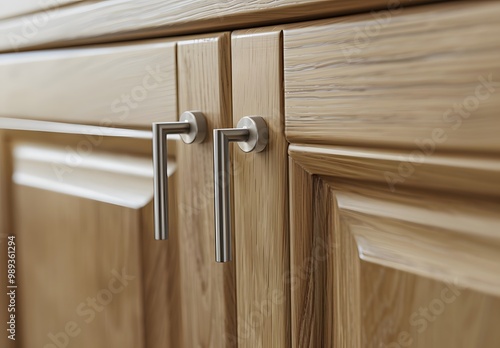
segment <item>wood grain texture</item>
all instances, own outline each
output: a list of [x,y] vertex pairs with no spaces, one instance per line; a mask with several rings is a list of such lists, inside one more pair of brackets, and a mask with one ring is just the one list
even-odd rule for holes
[[172,121],[177,119],[177,103],[176,52],[175,43],[168,40],[155,40],[122,44],[114,44],[83,48],[7,54],[0,57],[0,116],[100,125],[110,127],[122,126],[151,127],[151,123],[157,121]]
[[238,321],[238,347],[290,347],[289,286],[286,282],[286,276],[289,271],[289,243],[288,230],[287,143],[284,134],[284,122],[282,92],[282,48],[281,31],[249,30],[232,33],[233,127],[245,116],[259,115],[264,118],[269,128],[269,145],[262,153],[244,153],[235,144],[232,150],[234,201],[235,258],[237,277]]
[[[78,141],[75,146],[67,144],[65,148],[58,146],[36,142],[16,141],[12,152],[15,169],[12,176],[12,181],[17,184],[56,192],[135,209],[140,209],[153,200],[153,189],[151,185],[153,178],[153,171],[150,157],[135,156],[126,154],[113,153],[95,150],[90,154],[76,151],[83,148]],[[174,167],[175,163],[169,167],[169,175]],[[111,183],[106,186],[102,183]]]
[[400,190],[396,195],[386,188],[368,183],[323,176],[307,171],[294,158],[290,160],[291,219],[291,270],[293,345],[297,347],[399,347],[408,346],[422,348],[432,346],[462,348],[475,346],[496,347],[498,340],[498,331],[495,324],[499,319],[498,263],[499,237],[498,201],[468,196],[444,195],[427,191]]
[[[60,344],[68,343],[75,347],[107,347],[111,346],[132,347],[145,347],[143,280],[141,241],[143,232],[152,235],[152,231],[143,231],[141,223],[141,208],[134,209],[79,197],[22,185],[13,184],[13,231],[17,234],[19,290],[18,305],[20,321],[18,325],[23,347],[45,346],[51,343],[51,334],[56,335]],[[15,148],[23,143],[15,142],[13,146],[14,173],[27,167],[19,168],[25,160]],[[142,180],[136,166],[129,166],[129,183],[124,187],[134,187],[134,180]],[[122,180],[100,182],[104,186],[119,185],[124,188]],[[67,330],[74,335],[66,338],[60,333]],[[40,161],[51,161],[51,157],[41,157]],[[96,166],[95,171],[104,170]]]
[[[141,314],[144,319],[140,324],[143,328],[146,347],[180,346],[181,338],[180,329],[181,325],[179,260],[177,235],[171,237],[168,242],[158,242],[153,240],[153,213],[151,192],[152,182],[151,147],[150,141],[125,139],[110,137],[101,138],[91,154],[82,154],[77,150],[79,145],[90,139],[97,141],[95,137],[89,138],[84,131],[73,134],[49,134],[33,132],[19,132],[3,132],[5,138],[14,139],[12,149],[5,147],[6,154],[1,159],[9,168],[10,156],[15,158],[15,168],[13,180],[33,187],[44,187],[49,191],[53,190],[50,202],[60,199],[54,191],[66,191],[61,188],[71,188],[68,193],[87,198],[79,198],[83,201],[94,202],[113,192],[112,187],[116,187],[118,196],[123,196],[119,201],[125,206],[136,206],[138,196],[146,197],[137,209],[138,229],[139,264],[142,276],[138,279],[141,290],[137,298],[127,298],[119,306],[128,306],[139,301],[143,307]],[[58,179],[54,170],[44,170],[64,161],[70,152],[74,162],[77,151],[80,155],[78,166],[73,167]],[[176,141],[169,141],[169,185],[176,188],[176,182],[170,171],[175,168],[175,157]],[[169,197],[172,211],[169,220],[172,230],[176,230],[176,200],[175,189]],[[2,191],[2,199],[8,207],[12,207],[12,199]],[[96,272],[79,275],[79,282],[83,283]],[[59,313],[49,315],[49,321],[60,320]],[[5,187],[12,188],[12,179],[8,174]],[[101,191],[97,195],[91,187],[101,184]],[[63,281],[59,280],[55,287],[68,287]],[[117,330],[129,331],[134,328],[117,326]],[[95,344],[106,344],[106,339],[99,338]],[[93,250],[87,250],[89,257],[97,255]],[[20,347],[25,347],[20,336],[17,341]],[[40,261],[43,266],[48,260],[43,256]],[[12,215],[12,211],[4,210],[9,219]],[[79,216],[78,212],[74,209],[68,213]],[[67,247],[55,242],[55,248]],[[18,301],[19,306],[24,306],[24,301]],[[34,298],[40,303],[45,299]],[[129,199],[123,199],[124,195],[128,195]],[[93,222],[97,220],[89,215]],[[59,223],[55,217],[53,223]],[[1,220],[3,226],[7,221]]]
[[364,182],[378,182],[396,194],[401,187],[409,187],[423,189],[495,197],[499,196],[498,177],[500,173],[500,164],[496,157],[456,155],[436,155],[425,157],[423,161],[416,161],[417,157],[404,150],[378,150],[367,148],[345,147],[337,146],[301,145],[292,144],[289,148],[289,155],[296,160],[309,172],[314,174],[331,176]]
[[416,149],[426,145],[430,152],[452,151],[477,151],[495,153],[500,149],[500,123],[497,113],[500,103],[500,67],[498,59],[500,49],[497,38],[500,33],[500,3],[492,0],[473,3],[467,2],[451,2],[398,10],[393,13],[387,11],[295,25],[284,31],[285,101],[287,138],[290,142],[341,145],[406,147]]
[[26,0],[19,0],[15,2],[4,2],[0,3],[0,19],[10,18],[23,15],[24,17],[41,24],[45,22],[45,14],[47,17],[58,11],[60,7],[74,3],[80,2],[83,0],[56,0],[50,1]]
[[[143,131],[127,129],[128,135],[141,135],[136,138],[128,136],[124,137],[118,136],[113,136],[115,128],[111,132],[112,136],[84,131],[95,128],[81,125],[72,125],[68,129],[74,130],[74,133],[62,133],[47,131],[32,131],[28,128],[21,131],[5,131],[7,138],[14,142],[37,143],[51,147],[58,147],[64,149],[68,146],[74,150],[74,152],[68,151],[74,155],[76,153],[83,157],[90,157],[86,160],[91,163],[91,154],[95,153],[100,154],[105,154],[116,161],[125,157],[125,161],[139,157],[142,164],[137,167],[137,172],[145,176],[152,176],[150,172],[145,171],[145,166],[152,167],[149,159],[152,151],[150,135],[151,131]],[[175,161],[175,151],[177,143],[181,141],[179,135],[178,139],[168,139],[169,149],[169,158]],[[71,165],[76,167],[76,162],[71,162],[68,158],[68,161]],[[27,121],[25,120],[17,119],[16,121]],[[12,152],[12,148],[9,152],[9,157]],[[92,150],[88,149],[89,143]],[[3,121],[0,117],[0,125]],[[148,165],[144,162],[149,160]],[[44,124],[48,122],[40,122]],[[118,168],[123,169],[124,166]]]
[[[78,327],[74,333],[80,333],[70,339],[72,347],[107,347],[111,346],[134,347],[144,347],[139,240],[139,218],[138,211],[28,187],[15,185],[14,189],[15,211],[14,221],[18,244],[19,306],[19,329],[24,347],[41,346],[52,343],[49,334],[57,335],[65,330],[69,322],[75,322]],[[115,278],[114,270],[121,273],[123,269],[134,278],[119,293],[113,294],[109,291],[110,281]],[[86,302],[88,298],[99,298],[95,310]]]
[[[180,7],[177,0],[109,0],[96,3],[85,2],[50,12],[49,20],[43,25],[30,19],[14,18],[0,23],[0,31],[5,33],[0,39],[0,52],[24,49],[42,48],[128,39],[207,32],[256,26],[316,18],[369,10],[387,8],[388,4],[386,0],[272,0],[227,0],[223,1],[213,0],[194,0],[184,1]],[[430,0],[402,0],[395,3],[407,4],[429,2]],[[100,22],[99,18],[107,18]]]
[[[457,348],[482,347],[497,347],[500,336],[497,326],[500,301],[498,297],[489,296],[466,288],[457,287],[453,282],[439,281],[361,261],[360,270],[362,277],[360,296],[362,324],[361,331],[362,347],[400,347],[406,346],[421,348],[434,347]],[[427,320],[423,315],[427,315],[432,320]]]
[[498,231],[500,224],[498,215],[499,203],[471,197],[466,199],[450,196],[419,192],[402,191],[395,195],[385,188],[379,190],[365,187],[361,189],[339,186],[333,188],[338,211],[347,232],[353,236],[356,241],[359,258],[365,261],[439,280],[446,279],[464,287],[500,297],[500,276],[498,272],[500,241]]
[[234,263],[220,264],[215,263],[213,183],[213,146],[211,130],[217,128],[227,128],[232,126],[231,104],[230,37],[228,33],[221,33],[178,42],[178,68],[179,112],[190,110],[201,110],[207,118],[209,133],[206,140],[202,144],[178,145],[178,174],[180,178],[178,188],[179,224],[178,230],[173,232],[179,234],[180,244],[183,335],[183,346],[188,347],[236,347],[235,343],[229,338],[236,336],[236,283]]
[[[153,204],[152,202],[141,210],[142,237],[142,258],[143,280],[144,308],[145,342],[145,348],[182,347],[182,325],[181,292],[179,249],[179,241],[182,237],[177,233],[172,233],[167,241],[156,241],[153,237],[154,231]],[[177,193],[175,189],[169,193],[169,231],[178,231]],[[175,173],[169,177],[169,188],[177,188],[177,177]]]
[[[152,130],[142,130],[123,128],[116,128],[109,124],[103,127],[101,126],[87,125],[57,122],[21,119],[17,118],[0,117],[0,129],[8,131],[21,131],[33,133],[49,133],[62,134],[70,137],[73,135],[77,135],[92,136],[98,138],[110,138],[114,137],[118,138],[141,139],[148,140],[152,139]],[[176,135],[170,135],[169,138],[172,138]]]
[[[361,345],[348,344],[349,347],[359,347],[387,345],[400,341],[412,341],[412,346],[424,348],[434,344],[440,347],[468,347],[475,346],[496,347],[498,336],[496,326],[491,324],[499,319],[498,312],[488,309],[500,306],[498,286],[498,251],[500,246],[497,232],[500,225],[497,212],[499,208],[498,202],[490,202],[486,200],[439,195],[425,192],[401,192],[396,196],[384,189],[342,183],[335,179],[327,181],[337,208],[338,224],[331,230],[337,237],[337,265],[340,257],[345,263],[358,264],[359,300],[356,293],[338,298],[337,307],[340,313],[356,313],[360,315],[359,332],[354,333],[347,327],[337,329],[347,336],[358,336]],[[443,288],[449,288],[448,292],[466,290],[463,297],[458,293],[454,296],[443,292]],[[337,271],[337,277],[341,271],[351,279],[356,275],[343,268]],[[421,308],[429,308],[429,318],[424,325],[425,313]],[[405,328],[409,339],[399,337]],[[477,324],[469,330],[471,321]],[[373,264],[384,266],[374,269]],[[350,242],[341,242],[346,238],[350,238]],[[349,283],[341,282],[342,287]],[[348,254],[347,249],[355,251]]]
[[[291,158],[289,164],[290,182],[289,180],[290,200],[290,273],[288,280],[291,290],[291,299],[292,347],[331,347],[333,343],[334,312],[332,306],[327,306],[326,302],[331,300],[334,289],[331,282],[332,277],[327,276],[333,272],[331,263],[325,262],[325,256],[323,246],[327,244],[329,236],[325,223],[329,221],[326,216],[332,209],[329,201],[312,176]],[[342,285],[338,290],[345,289]]]

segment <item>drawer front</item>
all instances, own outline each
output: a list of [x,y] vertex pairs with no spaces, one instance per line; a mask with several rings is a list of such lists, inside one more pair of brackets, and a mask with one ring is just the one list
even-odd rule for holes
[[177,120],[176,63],[176,43],[164,39],[145,42],[96,46],[96,47],[7,54],[0,56],[0,117],[13,117],[112,126],[121,125],[150,127],[151,122]]
[[500,103],[500,49],[498,38],[500,34],[500,2],[482,2],[477,4],[465,3],[447,3],[402,9],[380,11],[362,15],[315,22],[287,29],[284,33],[284,49],[286,132],[289,141],[295,143],[415,147],[427,152],[450,149],[491,152],[500,149],[500,119],[497,114]]

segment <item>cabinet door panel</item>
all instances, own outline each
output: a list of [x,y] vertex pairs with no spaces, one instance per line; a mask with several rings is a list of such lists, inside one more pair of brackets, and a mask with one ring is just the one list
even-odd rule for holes
[[[473,189],[476,181],[470,177],[465,191],[458,186],[453,191],[424,189],[426,182],[409,182],[394,192],[386,185],[374,183],[376,177],[383,175],[386,168],[383,150],[378,157],[374,152],[370,161],[360,158],[342,171],[337,168],[342,152],[333,147],[316,148],[316,152],[309,152],[315,147],[295,145],[290,147],[291,231],[292,340],[294,347],[435,347],[496,347],[500,338],[496,324],[500,319],[500,279],[498,272],[500,241],[498,231],[500,226],[498,197],[470,193]],[[495,186],[495,159],[490,159],[481,176],[484,181],[478,185]],[[464,158],[458,167],[454,161],[443,161],[442,165],[450,175],[470,167],[471,163]],[[425,164],[419,169],[440,182],[443,168],[436,171],[432,164]],[[373,176],[371,181],[357,181],[358,171],[364,171],[366,176]],[[313,160],[321,156],[321,166]]]
[[451,281],[447,282],[435,280],[367,262],[360,262],[362,276],[360,302],[362,323],[361,334],[361,341],[364,347],[378,347],[382,343],[382,347],[496,347],[500,338],[497,328],[500,298],[458,286]]
[[237,269],[238,335],[235,339],[241,347],[290,347],[289,295],[289,286],[286,281],[289,270],[288,195],[287,180],[287,152],[288,144],[284,136],[284,127],[282,87],[282,33],[278,30],[257,29],[235,32],[232,39],[233,99],[233,128],[245,116],[259,115],[263,117],[269,127],[269,145],[262,153],[243,153],[235,143],[232,152],[234,195],[234,241],[235,255],[233,259]]
[[[15,347],[51,347],[61,345],[76,347],[153,347],[178,346],[179,298],[177,239],[169,240],[170,244],[153,243],[152,172],[150,141],[144,140],[101,138],[98,145],[87,147],[90,138],[76,135],[47,135],[19,132],[4,133],[2,147],[7,170],[2,169],[2,200],[9,208],[1,227],[3,233],[16,236],[17,252],[17,333]],[[170,226],[176,226],[175,203]],[[175,184],[172,170],[169,182]]]
[[[131,209],[15,184],[13,191],[15,217],[14,222],[18,253],[19,267],[18,272],[20,332],[28,332],[20,340],[25,348],[67,342],[76,347],[108,347],[112,346],[131,347],[144,347],[143,316],[141,289],[142,277],[140,259],[140,210]],[[78,326],[65,333],[73,325]],[[70,331],[75,337],[69,336]]]
[[[152,200],[151,177],[151,164],[141,157],[129,158],[114,157],[94,152],[91,156],[81,156],[80,164],[66,162],[69,148],[32,143],[12,142],[13,168],[13,232],[16,236],[18,249],[19,299],[21,332],[30,332],[20,337],[20,342],[26,347],[47,345],[66,342],[76,347],[104,346],[143,347],[144,343],[141,255],[141,235],[148,232],[141,230],[141,210]],[[134,174],[140,168],[150,176],[141,177]]]
[[209,133],[204,143],[188,145],[182,143],[178,149],[178,172],[180,180],[178,186],[179,230],[171,232],[179,235],[180,245],[183,332],[182,334],[184,347],[235,347],[229,337],[236,335],[236,314],[235,263],[215,264],[213,162],[213,153],[212,128],[231,128],[231,96],[230,45],[228,33],[221,33],[178,42],[179,112],[190,110],[201,110],[207,118]]

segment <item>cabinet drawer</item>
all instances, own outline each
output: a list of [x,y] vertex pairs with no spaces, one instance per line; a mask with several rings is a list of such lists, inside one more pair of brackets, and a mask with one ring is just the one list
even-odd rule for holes
[[47,120],[89,124],[141,126],[148,127],[155,121],[177,120],[176,65],[176,43],[165,40],[154,40],[138,43],[114,44],[91,47],[8,54],[0,56],[0,116]]
[[290,28],[284,31],[284,49],[286,134],[290,142],[299,143],[412,147],[426,147],[430,150],[459,150],[493,152],[500,148],[500,120],[497,115],[500,104],[500,47],[497,42],[500,35],[500,2],[481,2],[477,3],[447,3],[410,8],[380,11],[362,15],[315,22]]

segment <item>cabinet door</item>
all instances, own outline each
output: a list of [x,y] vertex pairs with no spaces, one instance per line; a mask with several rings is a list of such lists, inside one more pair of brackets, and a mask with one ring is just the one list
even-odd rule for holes
[[[157,347],[175,344],[177,308],[179,289],[171,284],[178,284],[175,238],[170,245],[152,243],[153,234],[151,141],[105,139],[101,136],[47,135],[10,131],[2,140],[3,159],[2,206],[6,210],[2,225],[2,258],[6,251],[6,235],[15,236],[16,250],[16,334],[15,347]],[[175,228],[175,214],[172,214],[171,226]]]
[[[137,144],[130,142],[112,146],[113,153],[100,158],[92,158],[103,145],[90,146],[89,167],[102,164],[93,171],[107,173],[118,167],[128,173],[128,180],[96,179],[78,164],[78,181],[70,191],[64,181],[57,181],[60,170],[64,175],[67,167],[56,167],[55,178],[44,190],[19,188],[10,182],[11,167],[2,168],[4,191],[2,203],[9,207],[1,233],[20,233],[20,239],[31,237],[30,228],[44,225],[44,231],[36,236],[38,243],[52,249],[33,249],[32,255],[38,257],[38,268],[31,268],[31,262],[21,260],[27,283],[45,286],[47,293],[26,294],[20,301],[20,308],[34,307],[40,315],[48,315],[45,322],[34,316],[23,325],[37,332],[27,339],[27,344],[43,342],[50,330],[56,330],[72,312],[72,303],[85,294],[100,291],[94,287],[106,280],[106,275],[126,261],[137,271],[134,293],[122,302],[112,301],[116,314],[113,322],[101,316],[101,324],[81,342],[88,346],[132,346],[213,347],[236,346],[231,338],[236,336],[236,311],[235,264],[215,264],[214,253],[212,137],[210,133],[205,143],[193,145],[179,144],[176,166],[179,179],[172,185],[169,217],[173,225],[169,241],[153,241],[150,170],[150,141],[140,154],[139,163],[122,164],[119,155],[137,152]],[[231,63],[229,33],[222,33],[174,40],[158,40],[4,56],[0,69],[0,75],[9,87],[0,88],[1,116],[24,118],[47,121],[63,121],[67,124],[47,124],[64,133],[73,122],[150,129],[152,121],[176,121],[180,112],[194,110],[203,112],[207,118],[209,129],[231,127]],[[41,153],[40,161],[46,160],[46,171],[55,152],[73,161],[73,148],[89,150],[67,134],[60,143],[60,149]],[[54,304],[62,293],[67,295],[57,303],[58,311],[46,314],[36,307]],[[15,129],[17,120],[7,119],[0,123]],[[74,255],[86,256],[75,264],[66,259]],[[50,273],[56,264],[64,268],[64,272]],[[41,277],[32,280],[33,273],[47,275],[47,282]],[[7,146],[5,152],[6,158],[12,157],[13,150]],[[79,240],[84,232],[90,236],[83,243]],[[31,213],[44,200],[47,204]],[[36,145],[26,151],[36,153]],[[119,334],[125,345],[117,342]],[[177,225],[176,207],[180,213]],[[80,231],[68,235],[67,230]],[[56,244],[50,244],[51,240],[61,240]]]
[[500,72],[498,41],[492,41],[500,32],[498,18],[500,7],[496,1],[473,5],[469,3],[446,3],[302,24],[284,31],[284,48],[286,135],[290,142],[291,241],[292,347],[450,347],[497,347],[499,339],[498,323],[500,319],[500,244],[498,131],[500,123],[497,114],[500,98],[496,79]]
[[[458,188],[452,192],[433,192],[414,186],[400,188],[395,195],[387,186],[357,180],[353,172],[363,171],[375,181],[389,168],[397,168],[397,158],[404,153],[366,151],[333,147],[311,147],[291,145],[291,269],[293,346],[298,347],[481,347],[497,347],[499,339],[500,301],[499,285],[500,243],[498,232],[500,225],[497,178],[500,168],[497,161],[485,162],[486,169],[477,169],[478,162],[464,157],[455,162],[443,157],[443,164],[422,166],[419,170],[436,183],[448,181],[442,173],[449,173]],[[476,179],[497,193],[490,196],[478,196],[458,190],[461,184],[473,189]]]
[[178,42],[178,100],[180,113],[187,110],[198,110],[203,112],[207,119],[209,133],[204,143],[191,145],[180,144],[178,148],[178,173],[179,177],[178,190],[179,225],[177,230],[172,232],[179,235],[179,244],[181,277],[182,338],[184,347],[235,347],[229,337],[235,336],[236,318],[235,267],[233,263],[221,264],[215,263],[213,160],[212,128],[227,128],[231,126],[231,82],[229,33],[222,33],[208,36],[190,38]]
[[236,284],[238,319],[237,336],[231,339],[241,347],[290,347],[290,298],[287,280],[289,269],[288,196],[287,180],[288,176],[287,159],[287,144],[284,134],[282,79],[282,35],[280,30],[257,29],[234,32],[232,38],[233,105],[233,128],[242,117],[258,115],[264,117],[269,129],[269,143],[266,149],[260,153],[243,153],[236,144],[232,150],[234,197],[234,251],[233,262],[236,266],[237,277]]

